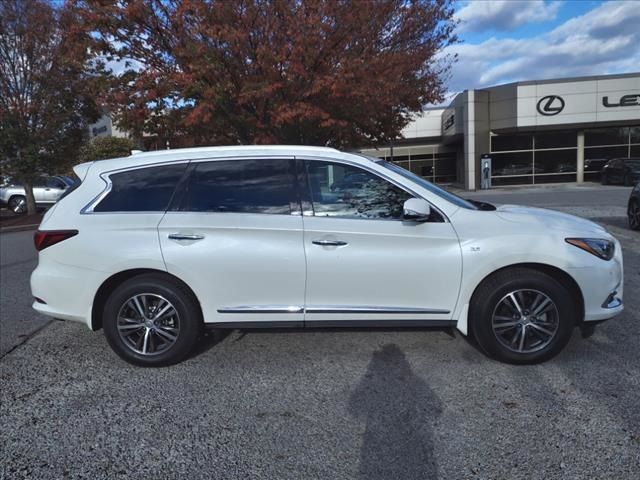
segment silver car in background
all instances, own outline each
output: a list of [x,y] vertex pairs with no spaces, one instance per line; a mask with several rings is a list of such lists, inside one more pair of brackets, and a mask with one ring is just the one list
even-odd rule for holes
[[[75,183],[70,177],[64,176],[42,176],[35,178],[33,186],[33,191],[37,207],[47,207],[54,204],[63,194],[69,188]],[[5,186],[0,187],[0,206],[5,206],[16,214],[21,214],[26,212],[26,195],[23,186],[8,179]]]

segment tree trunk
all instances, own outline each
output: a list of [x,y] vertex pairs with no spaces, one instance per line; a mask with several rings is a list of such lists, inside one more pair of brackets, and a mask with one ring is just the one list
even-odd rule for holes
[[37,213],[35,199],[33,191],[33,186],[31,181],[23,182],[26,197],[27,209],[27,214],[30,215]]

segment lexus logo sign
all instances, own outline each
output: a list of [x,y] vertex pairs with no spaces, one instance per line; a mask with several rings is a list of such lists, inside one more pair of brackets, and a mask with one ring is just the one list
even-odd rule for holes
[[564,108],[565,104],[564,100],[560,96],[554,95],[549,95],[540,99],[537,104],[537,111],[542,115],[547,116],[551,116],[559,114]]

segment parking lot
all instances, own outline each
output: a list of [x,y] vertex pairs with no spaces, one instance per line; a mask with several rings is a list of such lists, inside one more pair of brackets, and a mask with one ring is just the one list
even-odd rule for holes
[[625,313],[598,327],[594,335],[584,340],[577,329],[568,347],[557,358],[538,366],[509,366],[488,359],[459,333],[439,329],[230,331],[208,335],[192,357],[179,365],[160,369],[139,369],[120,360],[108,346],[102,332],[91,332],[82,324],[46,320],[31,310],[28,277],[37,262],[29,231],[0,234],[1,271],[0,306],[0,478],[8,478],[315,479],[628,479],[640,477],[640,234],[627,229],[625,214],[630,187],[561,187],[494,191],[466,195],[487,202],[538,205],[579,215],[605,225],[622,243],[625,261]]

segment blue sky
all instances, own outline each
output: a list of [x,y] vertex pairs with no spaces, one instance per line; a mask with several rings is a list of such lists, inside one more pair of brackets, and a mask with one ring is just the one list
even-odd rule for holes
[[456,17],[460,22],[456,30],[461,42],[446,49],[444,54],[458,54],[458,60],[453,68],[447,86],[451,94],[470,89],[516,81],[589,75],[640,72],[640,1],[632,0],[612,1],[578,0],[460,0],[456,9]]

